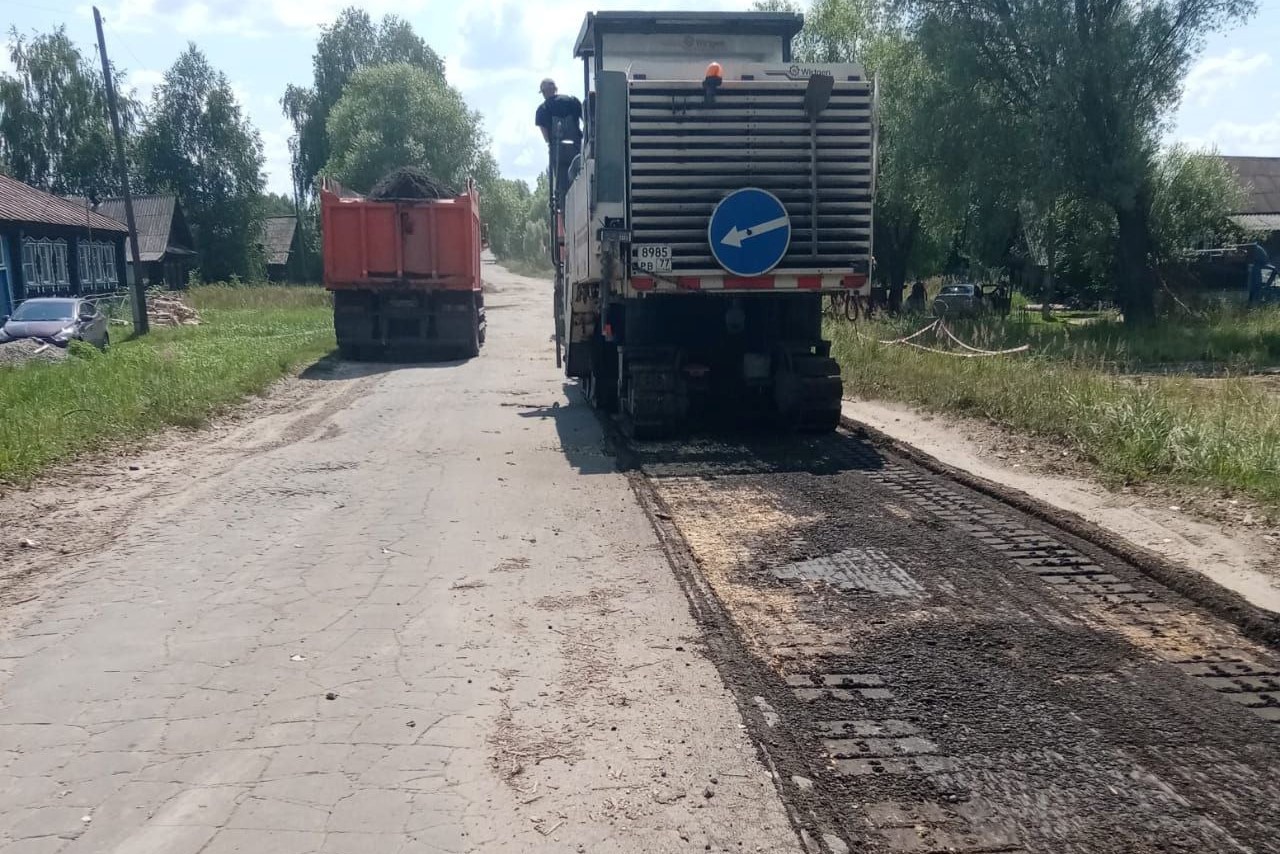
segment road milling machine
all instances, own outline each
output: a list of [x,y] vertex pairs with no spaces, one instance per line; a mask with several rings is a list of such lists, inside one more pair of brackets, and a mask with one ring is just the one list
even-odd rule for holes
[[[763,416],[787,429],[830,432],[839,422],[842,387],[838,366],[822,333],[822,300],[833,292],[869,293],[876,152],[876,85],[858,64],[808,64],[793,60],[790,44],[803,25],[802,15],[787,13],[600,12],[586,15],[574,52],[582,60],[585,127],[581,150],[561,144],[559,127],[551,131],[551,204],[557,356],[596,408],[617,413],[628,433],[642,437],[669,435],[698,412],[745,420]],[[560,155],[573,158],[567,170],[556,166]]]

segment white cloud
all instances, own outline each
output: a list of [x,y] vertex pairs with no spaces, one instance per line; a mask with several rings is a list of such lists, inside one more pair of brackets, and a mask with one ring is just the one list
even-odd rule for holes
[[[358,4],[348,0],[272,0],[266,3],[246,3],[258,9],[264,18],[276,24],[295,29],[312,29],[333,22],[343,10],[354,5],[364,10],[376,21],[386,14],[394,14],[412,21],[418,14],[427,13],[433,19],[456,10],[456,5],[447,12],[441,8],[447,4],[430,0],[364,0]],[[431,33],[419,29],[419,34],[433,41]]]
[[[232,35],[248,38],[262,38],[278,34],[280,30],[311,30],[333,21],[342,10],[352,5],[350,0],[216,0],[117,0],[102,6],[103,17],[120,29],[138,32],[172,32],[185,37],[212,35]],[[431,0],[367,0],[359,5],[376,19],[389,12],[407,17],[430,10]]]
[[1264,117],[1256,122],[1219,121],[1210,126],[1204,134],[1184,137],[1182,141],[1195,147],[1202,148],[1215,147],[1221,154],[1243,156],[1274,156],[1280,149],[1280,111],[1268,117]]
[[248,87],[241,81],[232,79],[229,83],[233,97],[241,109],[242,113],[249,111],[255,102],[255,100],[251,94]]
[[269,191],[281,193],[292,197],[291,158],[288,146],[288,141],[293,132],[292,126],[286,121],[280,121],[271,127],[260,129],[260,135],[263,143],[265,162],[263,169]]
[[126,73],[126,85],[134,90],[136,97],[145,103],[149,102],[154,89],[163,81],[164,71],[152,69],[128,69]]
[[1186,100],[1200,106],[1208,106],[1219,93],[1232,88],[1246,77],[1271,65],[1272,61],[1268,53],[1261,51],[1250,54],[1239,48],[1234,48],[1224,55],[1205,58],[1193,67],[1186,78],[1184,96]]

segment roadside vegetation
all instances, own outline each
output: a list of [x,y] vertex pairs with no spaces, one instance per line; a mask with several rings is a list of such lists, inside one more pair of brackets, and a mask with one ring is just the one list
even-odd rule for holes
[[191,289],[186,295],[202,317],[201,325],[154,329],[148,336],[129,340],[122,334],[106,353],[87,346],[75,346],[72,357],[57,364],[30,363],[20,367],[0,368],[0,444],[0,481],[27,480],[48,466],[86,452],[101,451],[132,442],[170,426],[196,427],[250,395],[259,393],[284,374],[329,352],[333,346],[332,321],[327,292],[315,287],[244,286],[205,285]]
[[1249,373],[1280,364],[1280,310],[1241,312],[1222,310],[1195,319],[1138,331],[1106,318],[1082,324],[1040,322],[1039,317],[953,321],[950,327],[974,347],[996,350],[1029,344],[1030,352],[1013,356],[966,358],[877,343],[911,333],[928,321],[917,316],[858,323],[829,322],[828,328],[851,395],[894,400],[931,410],[985,419],[1002,426],[1057,441],[1091,463],[1112,483],[1155,481],[1242,493],[1280,510],[1280,385],[1266,385]]

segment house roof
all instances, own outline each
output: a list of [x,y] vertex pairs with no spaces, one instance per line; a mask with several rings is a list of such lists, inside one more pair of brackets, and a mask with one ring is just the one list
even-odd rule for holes
[[[193,251],[180,242],[173,233],[173,225],[178,205],[176,196],[169,194],[151,194],[132,197],[135,224],[138,236],[140,260],[145,263],[161,260],[166,254],[183,255],[193,255]],[[95,208],[98,212],[119,222],[127,222],[124,200],[121,196],[102,200]]]
[[1280,214],[1280,157],[1258,157],[1224,156],[1223,160],[1235,170],[1245,188],[1247,196],[1242,209],[1234,213],[1241,214]]
[[1230,217],[1231,221],[1247,231],[1256,232],[1265,232],[1280,231],[1280,213],[1276,214],[1250,214],[1234,215]]
[[267,265],[286,265],[288,262],[297,225],[297,218],[293,216],[279,216],[264,218],[262,243],[265,249]]
[[128,234],[127,227],[115,220],[60,197],[47,193],[8,177],[0,175],[0,220],[16,222],[74,227],[86,227],[93,230]]

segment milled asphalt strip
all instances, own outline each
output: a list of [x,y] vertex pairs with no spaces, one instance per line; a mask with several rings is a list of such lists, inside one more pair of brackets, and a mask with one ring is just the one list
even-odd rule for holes
[[1182,595],[1236,626],[1250,639],[1280,649],[1280,615],[1254,605],[1239,594],[1220,585],[1193,570],[1180,566],[1144,548],[1104,530],[1074,513],[1060,509],[1018,490],[1010,488],[949,465],[918,449],[849,416],[842,416],[841,423],[846,429],[864,436],[878,447],[1059,529],[1092,545],[1135,567],[1158,583]]

